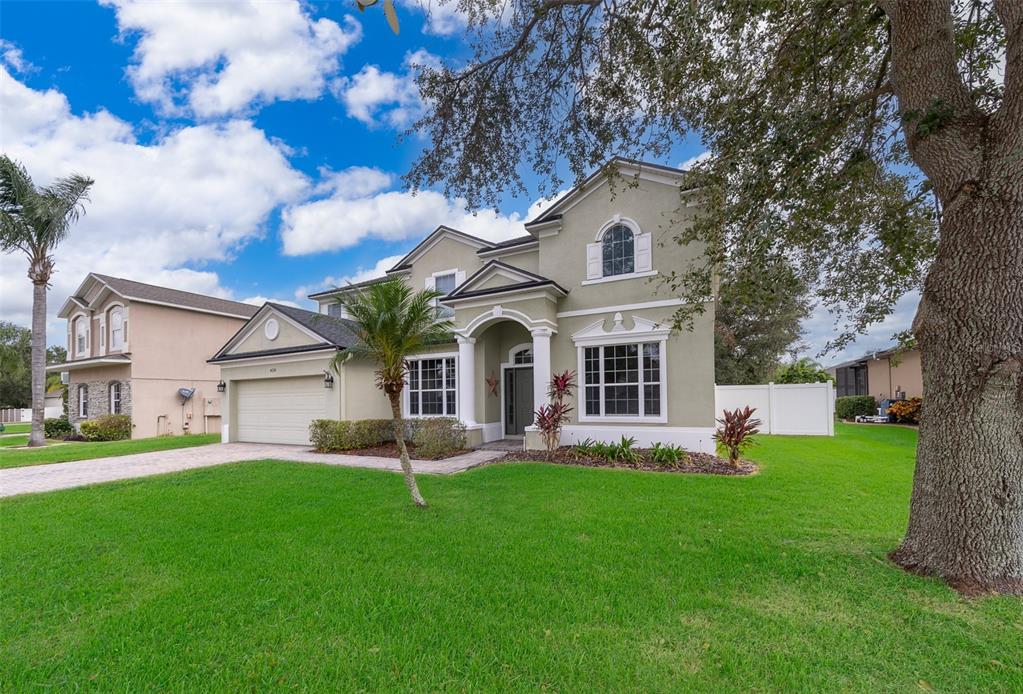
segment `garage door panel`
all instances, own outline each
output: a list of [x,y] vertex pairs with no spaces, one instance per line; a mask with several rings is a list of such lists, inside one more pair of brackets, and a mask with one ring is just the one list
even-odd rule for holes
[[327,391],[323,388],[323,377],[314,376],[246,381],[237,381],[237,429],[239,441],[309,445],[308,427],[312,420],[325,417]]

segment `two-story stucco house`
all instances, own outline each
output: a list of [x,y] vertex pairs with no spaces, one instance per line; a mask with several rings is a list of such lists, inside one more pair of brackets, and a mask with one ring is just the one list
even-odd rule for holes
[[[222,396],[218,391],[219,367],[208,363],[209,357],[259,310],[258,306],[92,273],[65,302],[57,315],[67,320],[67,362],[46,367],[48,371],[67,373],[69,420],[75,423],[109,413],[131,415],[133,439],[169,434],[216,432],[221,430],[220,407]],[[182,389],[194,391],[187,400],[178,392]]]
[[[711,451],[714,420],[713,304],[697,318],[693,331],[670,331],[671,317],[681,302],[656,283],[659,274],[682,269],[703,249],[678,245],[673,239],[699,207],[694,191],[686,191],[681,170],[617,159],[569,192],[537,218],[524,225],[524,236],[497,244],[445,227],[438,228],[388,271],[416,288],[433,288],[445,294],[439,301],[456,326],[451,341],[411,358],[403,412],[410,417],[455,416],[467,425],[471,444],[522,436],[528,448],[540,444],[532,425],[534,411],[544,402],[552,373],[573,370],[579,374],[572,423],[563,430],[563,443],[633,435],[642,446],[657,441],[678,443],[692,450]],[[268,303],[213,357],[227,385],[223,438],[228,441],[308,443],[308,423],[315,418],[361,419],[390,417],[387,399],[374,385],[373,364],[352,358],[335,375],[330,368],[331,358],[351,344],[352,336],[337,298],[347,287],[312,294],[318,313]]]

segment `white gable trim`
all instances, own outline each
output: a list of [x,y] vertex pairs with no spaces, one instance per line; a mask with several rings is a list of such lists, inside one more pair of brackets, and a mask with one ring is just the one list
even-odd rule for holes
[[229,355],[242,342],[254,333],[267,317],[272,316],[285,322],[307,336],[319,343],[327,341],[325,337],[314,332],[268,304],[266,304],[234,335],[217,353],[214,358]]
[[412,264],[419,258],[426,253],[442,240],[448,238],[460,242],[477,250],[492,247],[490,243],[454,229],[448,227],[440,226],[407,254],[392,268],[387,273],[403,271],[396,269],[407,264]]

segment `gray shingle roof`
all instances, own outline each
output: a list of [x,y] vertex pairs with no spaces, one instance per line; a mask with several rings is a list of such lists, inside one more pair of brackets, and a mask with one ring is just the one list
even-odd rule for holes
[[259,306],[204,295],[100,274],[92,273],[95,277],[105,283],[115,292],[130,299],[168,304],[188,308],[229,314],[249,318],[259,310]]
[[268,302],[268,305],[325,339],[330,345],[341,348],[346,348],[355,344],[358,340],[355,330],[355,324],[351,321],[303,309],[276,303]]

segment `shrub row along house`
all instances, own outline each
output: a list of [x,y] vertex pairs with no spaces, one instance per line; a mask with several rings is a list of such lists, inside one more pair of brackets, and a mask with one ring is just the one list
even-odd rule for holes
[[[466,425],[471,445],[509,437],[524,437],[528,449],[541,446],[532,424],[533,412],[545,401],[552,372],[578,371],[579,388],[571,423],[563,431],[563,442],[634,436],[642,446],[656,441],[677,443],[691,450],[712,451],[714,418],[713,307],[711,300],[691,331],[670,332],[670,318],[681,302],[657,284],[658,275],[683,268],[702,250],[672,240],[692,220],[697,204],[679,169],[617,159],[570,191],[525,227],[524,236],[495,244],[448,227],[439,227],[387,272],[417,288],[441,291],[440,308],[455,324],[452,340],[413,356],[403,404],[406,417],[455,416]],[[213,357],[227,389],[223,415],[223,440],[308,444],[308,424],[316,418],[361,419],[390,417],[388,401],[374,385],[373,364],[352,359],[336,375],[328,366],[337,352],[350,346],[354,337],[338,299],[342,292],[359,289],[358,285],[312,294],[319,311],[310,311],[266,303]]]
[[[673,241],[698,209],[694,191],[685,189],[681,170],[616,158],[525,225],[523,236],[496,244],[448,227],[438,227],[379,280],[398,276],[415,288],[441,291],[438,309],[452,320],[455,329],[450,341],[413,355],[402,409],[407,417],[456,417],[466,425],[470,446],[509,437],[523,438],[528,448],[541,447],[532,422],[554,372],[577,371],[579,384],[563,443],[633,436],[640,445],[669,441],[696,451],[713,451],[714,404],[713,309],[711,298],[691,331],[670,332],[671,317],[681,302],[658,283],[659,276],[682,269],[703,250]],[[309,444],[309,424],[316,419],[390,418],[389,402],[374,383],[374,363],[352,358],[336,374],[329,365],[356,338],[337,298],[360,284],[311,294],[317,312],[269,302],[259,307],[91,274],[59,313],[68,320],[68,362],[50,368],[70,373],[70,408],[72,422],[114,411],[132,414],[134,436],[221,430],[224,441]],[[196,389],[184,405],[179,388]]]

